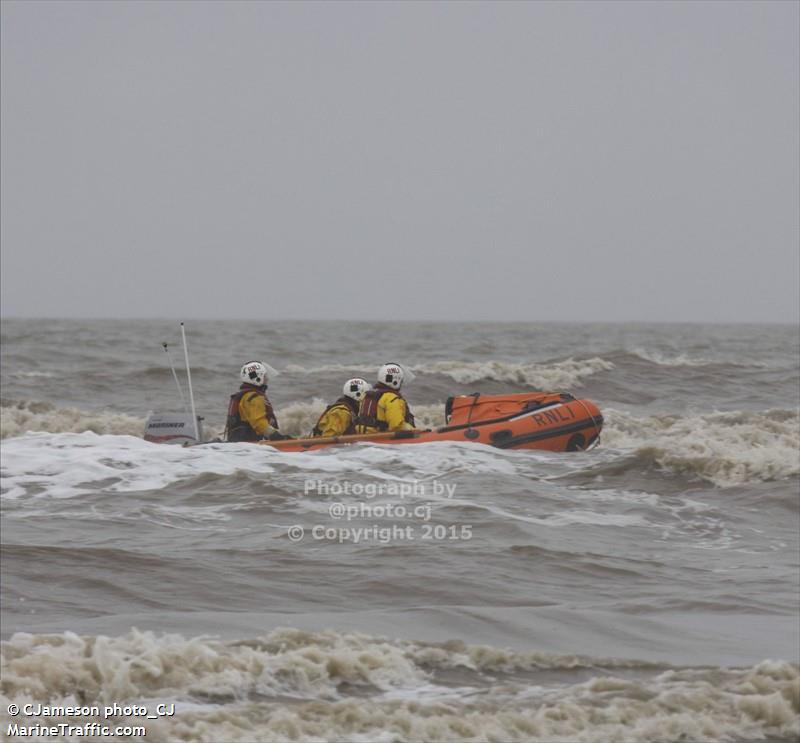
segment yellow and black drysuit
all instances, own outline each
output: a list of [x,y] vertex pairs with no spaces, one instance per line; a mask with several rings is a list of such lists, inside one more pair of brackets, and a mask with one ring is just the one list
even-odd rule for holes
[[356,433],[364,433],[387,432],[402,430],[412,430],[415,426],[414,417],[411,413],[407,403],[398,390],[393,389],[382,383],[377,383],[373,389],[367,392],[361,402],[358,416],[356,420]]
[[228,409],[226,428],[226,437],[228,442],[254,442],[278,433],[278,423],[271,404],[266,396],[265,388],[243,383],[235,394],[231,396]]
[[326,437],[355,434],[355,421],[358,414],[359,406],[356,401],[346,396],[342,396],[335,402],[327,407],[320,417],[312,432],[313,437]]

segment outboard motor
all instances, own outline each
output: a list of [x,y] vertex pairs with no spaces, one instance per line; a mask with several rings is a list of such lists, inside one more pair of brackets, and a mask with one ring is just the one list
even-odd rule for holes
[[199,440],[195,434],[195,427],[192,423],[191,414],[171,413],[152,413],[148,418],[145,425],[144,440],[155,443],[179,444],[181,445],[203,443],[202,417],[197,416],[197,425],[196,429]]
[[144,439],[149,442],[187,445],[192,444],[199,444],[203,442],[202,422],[203,418],[196,415],[195,408],[184,322],[180,323],[183,344],[190,406],[188,406],[166,343],[161,344],[168,358],[171,371],[184,407],[185,413],[151,413],[146,421]]

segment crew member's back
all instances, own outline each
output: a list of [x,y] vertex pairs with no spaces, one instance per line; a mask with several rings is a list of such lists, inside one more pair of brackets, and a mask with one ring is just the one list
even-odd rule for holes
[[404,381],[413,379],[411,372],[406,372],[400,364],[390,363],[380,367],[377,376],[377,382],[373,389],[367,392],[361,402],[356,427],[358,433],[388,432],[414,429],[415,425],[414,417],[400,391]]
[[270,375],[275,375],[276,371],[266,363],[258,361],[246,362],[240,373],[241,384],[238,391],[232,395],[229,402],[225,432],[226,440],[230,442],[254,442],[265,439],[276,440],[287,438],[279,432],[279,425],[270,402],[266,395]]

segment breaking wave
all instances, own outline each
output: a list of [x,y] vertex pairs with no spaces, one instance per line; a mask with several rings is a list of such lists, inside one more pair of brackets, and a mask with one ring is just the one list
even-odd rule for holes
[[186,639],[179,635],[159,635],[134,629],[122,637],[82,637],[69,632],[58,635],[16,634],[3,645],[3,693],[12,698],[22,693],[38,700],[69,697],[78,689],[85,703],[159,694],[178,694],[191,688],[193,694],[219,699],[242,699],[257,695],[288,695],[301,698],[340,698],[345,685],[384,691],[427,682],[435,671],[458,668],[477,673],[510,673],[529,670],[640,666],[626,661],[599,661],[573,656],[558,656],[541,653],[520,654],[486,646],[471,646],[458,641],[436,645],[406,641],[391,641],[358,633],[310,632],[294,629],[279,629],[260,639],[225,643],[204,637]]
[[[155,721],[118,717],[113,720],[147,724],[147,736],[162,741],[487,741],[568,740],[572,741],[709,740],[775,737],[790,740],[800,732],[800,677],[797,666],[784,661],[765,661],[746,669],[675,669],[653,664],[531,652],[526,653],[454,641],[437,644],[389,640],[362,634],[278,629],[261,638],[234,642],[132,631],[120,637],[82,637],[72,633],[48,635],[17,634],[3,644],[2,706],[0,716],[4,730],[12,720],[5,714],[9,703],[60,705],[142,704],[154,699],[175,700],[176,716]],[[74,724],[92,718],[67,718]]]
[[668,354],[661,351],[636,348],[631,352],[634,356],[659,366],[676,367],[693,367],[716,366],[722,365],[736,367],[766,367],[766,363],[750,361],[746,363],[734,363],[730,361],[725,362],[698,356],[691,356],[685,353]]
[[61,433],[90,431],[100,434],[143,436],[144,419],[116,412],[98,411],[91,412],[74,408],[60,408],[49,402],[29,400],[21,401],[4,401],[0,413],[0,438],[4,439],[22,435],[28,432],[38,432]]
[[[581,386],[583,379],[594,374],[615,368],[612,362],[597,357],[588,359],[571,359],[549,363],[521,363],[498,361],[472,362],[460,361],[437,361],[409,367],[417,374],[437,374],[448,377],[460,384],[470,384],[483,380],[512,383],[538,389],[561,389]],[[306,368],[291,364],[285,370],[290,373],[301,374],[310,374],[326,372],[347,373],[360,373],[370,378],[375,372],[375,366],[359,365],[351,366],[335,365]]]
[[[100,434],[143,436],[146,418],[108,411],[87,411],[74,408],[60,408],[49,402],[28,400],[19,402],[3,401],[0,419],[0,438],[4,439],[23,435],[29,432],[68,433],[82,433],[88,431]],[[275,410],[282,432],[295,437],[308,435],[328,403],[319,398],[314,398],[311,402],[299,401],[286,404]],[[444,403],[432,405],[415,405],[413,409],[418,426],[426,428],[444,425]],[[204,434],[207,439],[218,438],[224,434],[225,422],[223,418],[211,419],[204,420]]]
[[640,455],[666,470],[698,477],[722,487],[737,485],[752,481],[768,481],[782,479],[800,474],[800,411],[779,409],[760,412],[724,412],[684,416],[655,416],[640,418],[612,409],[604,409],[603,446],[636,451]]
[[[748,482],[780,480],[800,474],[800,410],[777,409],[760,412],[724,412],[683,416],[667,415],[641,418],[609,407],[603,411],[605,422],[601,443],[603,449],[617,449],[635,455],[632,462],[628,456],[621,464],[636,468],[652,465],[669,472],[700,478],[721,487],[735,486]],[[142,437],[145,419],[120,413],[101,411],[90,412],[72,408],[59,408],[51,403],[34,401],[14,402],[5,401],[2,408],[1,430],[3,439],[22,435],[27,432],[112,434]],[[315,397],[311,402],[291,402],[276,410],[282,431],[295,437],[308,435],[327,403]],[[435,428],[444,424],[444,404],[414,405],[417,426],[425,428]],[[206,439],[222,437],[225,422],[220,418],[204,422]]]

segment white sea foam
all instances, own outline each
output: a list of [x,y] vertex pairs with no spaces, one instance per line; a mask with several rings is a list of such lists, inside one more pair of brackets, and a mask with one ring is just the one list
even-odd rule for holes
[[[20,402],[4,402],[1,410],[0,421],[0,438],[4,439],[21,436],[29,432],[64,433],[68,432],[81,433],[87,431],[103,434],[142,436],[144,431],[145,418],[109,411],[87,411],[74,408],[60,408],[50,402],[27,400]],[[308,401],[291,402],[276,409],[276,413],[282,432],[295,437],[309,435],[327,403],[319,397]],[[444,403],[429,405],[414,405],[413,410],[419,427],[436,427],[444,424]],[[208,417],[204,422],[204,432],[206,439],[221,438],[224,432],[225,422],[223,418]]]
[[582,359],[570,359],[546,364],[530,363],[517,363],[497,361],[475,362],[443,361],[430,363],[422,367],[424,372],[443,374],[462,384],[468,384],[483,380],[489,380],[519,384],[544,390],[580,387],[583,379],[596,373],[613,369],[615,364],[600,358]]
[[771,481],[797,475],[800,471],[800,411],[772,410],[761,412],[723,412],[682,416],[653,416],[641,418],[613,409],[604,409],[603,446],[646,453],[663,469],[695,475],[722,487],[753,481]]
[[231,475],[241,472],[257,476],[279,473],[285,482],[312,473],[315,478],[365,476],[377,480],[420,480],[456,472],[507,474],[514,471],[510,460],[515,455],[475,444],[441,442],[403,447],[360,444],[336,450],[334,457],[325,452],[283,453],[268,447],[249,444],[212,444],[189,448],[150,443],[132,436],[104,436],[86,432],[57,434],[34,433],[6,441],[0,451],[3,471],[3,496],[9,498],[40,494],[50,497],[69,497],[97,489],[98,483],[107,492],[131,492],[156,489],[202,474]]
[[[447,360],[422,363],[411,367],[415,374],[437,374],[449,377],[460,384],[470,384],[478,381],[485,380],[513,383],[544,390],[580,387],[583,379],[596,373],[613,369],[614,364],[601,358],[596,357],[588,359],[569,359],[547,363],[536,363],[512,362],[495,360],[471,362],[454,360]],[[285,371],[297,374],[309,374],[325,372],[374,374],[374,367],[363,365],[350,366],[330,365],[306,368],[298,365],[289,365]]]
[[48,432],[53,433],[90,431],[100,434],[112,434],[143,435],[144,419],[120,413],[104,411],[86,411],[74,408],[59,408],[50,402],[27,400],[18,402],[4,402],[0,411],[0,438],[4,439],[21,435],[27,432]]
[[248,459],[248,470],[263,473],[274,471],[268,457],[248,457],[249,445],[218,445],[226,447],[226,457],[213,448],[197,447],[189,448],[153,444],[133,436],[102,436],[89,432],[62,434],[32,434],[6,442],[0,453],[4,470],[3,484],[5,497],[17,497],[31,491],[41,491],[51,497],[69,497],[86,491],[86,487],[102,481],[111,493],[161,488],[170,483],[205,472],[223,475],[233,474],[240,469],[242,456]]
[[685,353],[668,354],[662,351],[652,350],[641,348],[636,348],[631,352],[642,359],[661,366],[678,367],[701,367],[710,365],[721,362],[702,357],[693,357]]
[[[80,485],[107,479],[111,491],[154,488],[205,472],[226,475],[240,470],[264,474],[279,460],[301,469],[308,455],[283,454],[242,444],[187,449],[149,444],[140,439],[145,420],[116,413],[98,413],[56,408],[49,403],[30,402],[3,408],[3,435],[15,437],[3,446],[4,488],[7,494],[19,494],[32,486],[44,487],[50,495],[67,495],[82,491]],[[752,481],[771,481],[800,474],[800,411],[733,412],[639,418],[618,410],[606,409],[602,446],[607,454],[615,449],[636,452],[666,470],[690,474],[724,487]],[[506,472],[513,452],[502,452],[466,443],[466,449],[446,443],[413,447],[365,447],[354,447],[337,451],[337,457],[314,457],[307,466],[324,471],[338,468],[344,473],[358,469],[383,478],[386,463],[400,460],[421,477],[448,471],[484,472],[489,460],[496,471]],[[323,408],[323,401],[290,403],[277,411],[284,431],[296,436],[307,434]],[[419,426],[434,427],[443,423],[443,405],[417,406]],[[208,437],[221,434],[222,424],[205,426]],[[50,430],[54,432],[22,436],[23,432]],[[559,463],[548,456],[546,465],[552,469]],[[526,462],[537,455],[528,451]]]
[[[84,704],[134,704],[155,699],[176,701],[176,716],[155,721],[127,718],[124,723],[146,722],[148,739],[160,741],[533,741],[661,741],[784,738],[788,741],[800,733],[800,677],[797,666],[783,661],[766,661],[747,669],[677,669],[664,671],[645,663],[519,652],[453,641],[437,645],[391,640],[359,634],[284,629],[255,640],[232,642],[133,631],[121,637],[17,634],[3,644],[0,719],[4,731],[11,720],[6,712],[9,703]],[[605,669],[584,682],[564,681],[571,670],[597,668]],[[444,680],[455,673],[458,681],[455,685]],[[557,679],[548,680],[549,670],[558,671]],[[625,675],[625,668],[636,671],[634,679]],[[536,672],[536,682],[525,678]]]
[[20,370],[13,373],[12,377],[23,379],[44,379],[57,378],[58,375],[54,372],[50,372],[38,370]]

